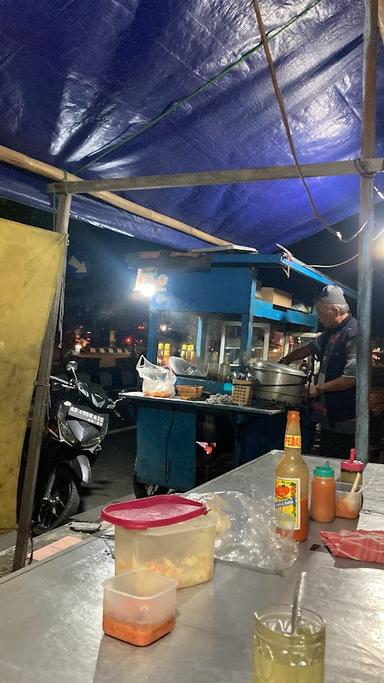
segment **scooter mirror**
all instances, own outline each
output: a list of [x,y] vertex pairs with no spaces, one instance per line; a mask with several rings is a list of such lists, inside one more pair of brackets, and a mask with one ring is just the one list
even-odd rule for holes
[[78,369],[78,363],[75,361],[69,361],[66,366],[66,370],[76,372]]

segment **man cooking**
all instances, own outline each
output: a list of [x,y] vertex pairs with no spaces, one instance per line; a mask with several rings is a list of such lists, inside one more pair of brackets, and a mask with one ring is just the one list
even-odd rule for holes
[[287,364],[312,356],[320,362],[320,370],[315,383],[309,386],[309,398],[313,400],[312,421],[321,423],[321,454],[344,458],[349,457],[350,448],[354,447],[355,427],[356,354],[357,321],[352,317],[341,287],[329,285],[323,289],[315,304],[319,321],[324,328],[323,332],[307,345],[297,349],[280,360],[281,363]]

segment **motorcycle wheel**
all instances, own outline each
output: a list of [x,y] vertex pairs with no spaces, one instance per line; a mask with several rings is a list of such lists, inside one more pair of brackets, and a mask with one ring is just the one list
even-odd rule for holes
[[79,507],[80,501],[78,486],[75,475],[71,468],[65,465],[57,466],[55,477],[50,496],[48,500],[40,500],[35,510],[32,532],[34,536],[40,535],[61,526],[67,522],[70,517],[77,513]]
[[152,496],[157,495],[165,495],[171,492],[169,488],[159,486],[154,484],[150,484],[144,483],[138,481],[136,473],[133,473],[133,485],[134,491],[136,498],[143,498]]

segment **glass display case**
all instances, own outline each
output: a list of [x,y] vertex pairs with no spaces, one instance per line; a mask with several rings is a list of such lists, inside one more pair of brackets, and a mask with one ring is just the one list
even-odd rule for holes
[[[220,364],[227,360],[231,367],[236,367],[240,365],[240,355],[242,328],[241,322],[233,321],[222,322],[221,330],[221,334],[219,360]],[[268,323],[254,323],[252,327],[252,341],[250,350],[247,355],[246,361],[255,361],[265,359],[268,351],[269,337],[269,333],[270,327]]]
[[286,333],[282,326],[279,326],[275,324],[271,324],[270,335],[269,340],[267,361],[272,362],[277,362],[285,355],[286,351]]
[[167,312],[162,312],[159,318],[157,336],[157,364],[163,366],[167,365],[170,356],[179,356],[192,363],[196,361],[196,344],[199,326],[199,316],[193,313]]

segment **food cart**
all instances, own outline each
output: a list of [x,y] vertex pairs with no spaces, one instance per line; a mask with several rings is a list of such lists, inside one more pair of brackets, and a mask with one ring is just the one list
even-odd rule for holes
[[[167,365],[171,356],[179,356],[200,368],[203,376],[197,379],[186,377],[178,378],[178,383],[202,385],[205,394],[230,392],[232,387],[225,384],[219,370],[224,363],[234,373],[246,365],[259,360],[276,361],[315,334],[318,319],[312,309],[314,298],[324,286],[335,282],[305,264],[281,255],[231,252],[204,253],[204,258],[195,257],[193,267],[170,269],[163,280],[168,283],[153,295],[150,306],[147,358],[158,365]],[[137,392],[123,392],[119,395],[135,406],[137,422],[137,454],[134,481],[136,496],[172,489],[184,492],[203,480],[196,475],[202,457],[206,462],[203,443],[216,444],[207,465],[205,481],[281,445],[285,422],[285,412],[279,404],[259,402],[248,407],[234,405],[214,406],[204,400],[184,401],[179,398],[151,398]],[[159,278],[161,271],[156,273],[156,259],[150,258],[151,270]],[[347,297],[355,298],[355,292],[343,286]],[[221,470],[215,467],[221,458]]]
[[[177,270],[167,273],[167,286],[155,293],[151,301],[150,310],[147,355],[152,362],[166,363],[169,356],[181,356],[206,368],[215,361],[218,367],[227,358],[232,369],[238,367],[242,360],[276,360],[302,342],[301,335],[316,332],[317,326],[316,316],[312,310],[314,298],[324,286],[335,282],[301,262],[276,254],[218,252],[211,254],[209,260],[204,259],[200,267],[198,258],[193,270]],[[355,292],[343,286],[346,295],[355,298]]]

